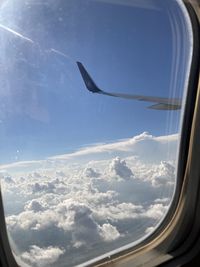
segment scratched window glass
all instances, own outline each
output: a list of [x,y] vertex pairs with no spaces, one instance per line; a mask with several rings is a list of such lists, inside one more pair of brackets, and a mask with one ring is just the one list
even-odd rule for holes
[[136,244],[152,233],[163,219],[169,208],[176,188],[176,176],[181,123],[191,62],[192,46],[191,27],[183,1],[131,0],[3,0],[0,5],[0,173],[5,215],[10,244],[17,261],[23,266],[74,266],[79,264],[86,265],[99,258],[107,257]]

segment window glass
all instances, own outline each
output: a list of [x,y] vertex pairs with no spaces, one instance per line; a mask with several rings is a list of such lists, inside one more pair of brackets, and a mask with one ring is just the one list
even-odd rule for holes
[[177,162],[181,123],[192,52],[191,26],[188,19],[186,9],[181,1],[169,0],[56,0],[4,0],[0,7],[0,100],[0,175],[6,221],[11,247],[18,262],[23,266],[73,266],[84,263],[98,257],[108,256],[118,251],[136,244],[150,234],[163,219],[170,205],[175,191]]

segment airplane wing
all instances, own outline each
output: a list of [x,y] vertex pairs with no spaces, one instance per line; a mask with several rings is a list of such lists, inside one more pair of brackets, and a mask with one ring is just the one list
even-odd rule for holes
[[149,107],[150,109],[163,110],[177,110],[181,108],[181,99],[173,98],[154,97],[150,96],[136,95],[119,93],[107,92],[100,89],[98,87],[90,76],[81,62],[77,62],[78,67],[82,77],[86,86],[86,87],[90,92],[109,96],[122,98],[142,101],[153,102],[154,104]]

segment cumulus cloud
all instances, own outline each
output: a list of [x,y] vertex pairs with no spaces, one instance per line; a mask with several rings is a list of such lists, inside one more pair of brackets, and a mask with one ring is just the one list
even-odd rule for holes
[[[3,196],[6,201],[5,210],[9,234],[20,247],[21,254],[20,258],[36,267],[41,254],[47,255],[42,260],[44,267],[59,261],[64,257],[74,266],[85,260],[84,255],[92,254],[98,256],[127,242],[134,241],[151,232],[165,215],[168,209],[173,194],[176,171],[174,153],[171,157],[168,148],[177,145],[177,135],[162,137],[154,137],[147,132],[129,139],[121,140],[114,143],[97,145],[79,150],[73,153],[54,157],[50,159],[41,161],[25,162],[7,166],[1,174]],[[149,155],[153,150],[155,155],[148,160]],[[15,202],[15,211],[13,207],[13,198]],[[78,258],[72,255],[79,255]],[[58,251],[54,255],[53,251]]]
[[120,233],[118,232],[117,228],[111,225],[111,224],[106,223],[104,224],[100,227],[101,233],[100,233],[104,240],[107,241],[111,241],[115,240],[120,237]]
[[168,208],[169,207],[160,203],[158,204],[156,204],[150,205],[149,209],[146,212],[146,216],[149,217],[159,220],[159,219],[163,218],[163,216],[166,212]]
[[175,168],[170,163],[166,162],[161,162],[161,163],[157,168],[156,172],[152,175],[152,185],[154,186],[169,185],[173,185],[175,180]]
[[6,221],[8,225],[8,229],[12,232],[16,232],[19,230],[26,230],[24,231],[33,230],[37,230],[46,229],[52,225],[56,224],[58,220],[57,215],[56,217],[57,214],[51,210],[47,210],[43,212],[36,212],[28,210],[22,212],[18,215],[13,215],[6,217]]
[[94,178],[98,178],[100,175],[100,173],[99,173],[92,168],[91,167],[87,167],[84,171],[84,173],[87,177]]
[[71,229],[72,235],[72,243],[77,244],[77,242],[86,245],[87,247],[90,246],[98,241],[99,241],[100,237],[99,227],[97,222],[93,219],[92,212],[90,208],[83,205],[74,205],[73,209],[74,213],[73,224]]
[[9,184],[14,184],[15,183],[11,176],[4,176],[4,181]]
[[44,208],[37,199],[34,199],[30,201],[26,204],[24,209],[27,210],[33,210],[31,211],[37,212],[42,211]]
[[108,205],[97,207],[98,208],[94,211],[94,215],[98,218],[102,220],[105,219],[112,221],[114,221],[138,218],[143,214],[144,210],[142,205],[135,205],[132,203],[117,203],[119,204],[112,205]]
[[115,175],[116,175],[121,178],[124,179],[130,179],[133,175],[133,174],[130,168],[127,167],[125,160],[122,160],[118,157],[117,157],[113,159],[109,166],[109,171],[112,176]]
[[47,184],[41,183],[36,182],[36,184],[35,182],[32,186],[32,192],[35,193],[45,192],[49,193],[54,191],[55,187],[54,183],[50,182],[46,183]]
[[32,245],[28,251],[22,253],[21,258],[26,262],[31,264],[31,266],[40,267],[44,267],[56,262],[60,256],[64,254],[65,250],[62,248],[50,246],[41,248],[35,245]]

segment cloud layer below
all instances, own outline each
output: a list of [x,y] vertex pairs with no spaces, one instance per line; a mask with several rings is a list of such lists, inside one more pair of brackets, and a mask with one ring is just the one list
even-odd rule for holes
[[13,245],[13,249],[18,259],[28,266],[61,266],[67,262],[71,267],[134,242],[152,232],[167,212],[174,190],[176,170],[175,171],[178,135],[155,137],[146,133],[129,139],[121,140],[107,144],[99,144],[81,149],[69,154],[61,155],[38,161],[24,162],[17,162],[7,165],[1,166],[1,175],[7,226]]

